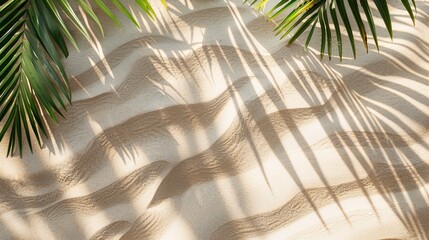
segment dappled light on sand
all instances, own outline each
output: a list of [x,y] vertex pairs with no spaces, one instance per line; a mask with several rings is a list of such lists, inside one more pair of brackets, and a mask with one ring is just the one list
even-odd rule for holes
[[[58,126],[48,121],[51,137],[45,140],[41,150],[0,161],[0,239],[425,239],[429,238],[429,18],[429,2],[417,1],[418,12],[414,28],[400,2],[391,6],[394,35],[393,42],[383,29],[382,21],[378,16],[380,54],[369,40],[371,50],[367,56],[362,48],[354,61],[350,49],[346,46],[344,59],[320,60],[314,48],[305,53],[299,40],[289,48],[273,34],[274,24],[239,1],[169,1],[168,11],[157,3],[157,22],[134,10],[143,29],[137,29],[119,15],[123,28],[116,28],[113,23],[105,28],[105,39],[96,31],[92,32],[93,42],[89,43],[80,37],[80,51],[74,50],[64,64],[72,76],[73,103]],[[5,141],[0,144],[1,156],[8,149]]]

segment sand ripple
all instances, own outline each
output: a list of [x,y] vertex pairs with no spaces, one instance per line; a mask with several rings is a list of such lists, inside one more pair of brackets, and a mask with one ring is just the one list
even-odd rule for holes
[[[381,34],[383,54],[360,55],[358,61],[322,62],[311,53],[303,54],[300,46],[285,47],[271,32],[273,25],[239,2],[199,1],[178,1],[170,4],[168,13],[160,7],[158,22],[141,19],[144,29],[140,32],[125,23],[122,31],[108,29],[106,39],[99,39],[104,52],[100,54],[82,43],[86,53],[73,52],[65,63],[75,75],[71,80],[75,99],[58,127],[51,124],[51,138],[46,140],[44,148],[31,155],[26,153],[26,159],[12,158],[0,162],[0,239],[429,239],[429,227],[429,102],[428,93],[429,29],[427,12],[429,4],[418,1],[420,12],[415,29],[400,25],[393,43]],[[392,6],[397,24],[405,12]],[[6,151],[6,145],[1,142],[0,151]]]

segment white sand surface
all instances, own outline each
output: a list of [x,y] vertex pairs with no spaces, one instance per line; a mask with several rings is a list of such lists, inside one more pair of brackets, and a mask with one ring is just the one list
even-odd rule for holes
[[[71,77],[74,101],[58,125],[50,123],[50,138],[32,154],[25,150],[23,158],[13,157],[0,160],[0,239],[298,239],[429,239],[429,5],[428,1],[417,1],[418,14],[415,27],[398,1],[390,1],[395,39],[390,39],[380,18],[376,16],[380,45],[379,54],[370,38],[371,50],[366,54],[361,42],[357,41],[358,59],[353,61],[349,44],[345,41],[345,56],[342,62],[337,58],[320,60],[316,49],[319,35],[316,29],[311,50],[305,54],[299,40],[289,48],[273,34],[274,24],[239,1],[168,1],[168,11],[154,0],[158,19],[153,22],[133,8],[142,28],[137,29],[118,13],[122,28],[117,27],[106,17],[101,17],[105,27],[105,38],[95,29],[93,33],[94,41],[89,43],[76,33],[81,51],[71,48],[71,56],[63,61]],[[7,140],[0,144],[0,156],[6,156]]]

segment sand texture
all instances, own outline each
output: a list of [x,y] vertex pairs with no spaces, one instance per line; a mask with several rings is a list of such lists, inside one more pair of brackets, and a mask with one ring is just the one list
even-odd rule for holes
[[[75,31],[81,51],[71,48],[71,56],[63,61],[72,79],[73,103],[57,126],[48,120],[50,138],[44,140],[43,147],[32,154],[26,149],[22,160],[17,156],[0,160],[0,239],[213,239],[429,239],[429,5],[428,1],[417,1],[418,14],[415,27],[398,1],[390,1],[394,31],[394,41],[390,39],[379,16],[375,18],[380,42],[380,52],[376,52],[373,40],[369,39],[371,49],[367,55],[357,34],[358,60],[353,60],[348,41],[344,42],[345,59],[320,60],[317,52],[320,33],[316,29],[311,50],[304,54],[301,39],[290,47],[272,33],[275,24],[239,1],[170,0],[168,11],[154,0],[158,21],[152,21],[134,9],[142,28],[138,29],[118,13],[122,28],[118,28],[107,17],[99,15],[106,26],[104,38],[96,29],[91,33],[94,40],[89,43]],[[0,143],[1,158],[6,155],[7,139]]]

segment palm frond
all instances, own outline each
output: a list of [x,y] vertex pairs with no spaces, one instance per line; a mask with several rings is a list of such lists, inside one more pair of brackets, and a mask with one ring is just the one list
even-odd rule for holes
[[[9,136],[7,156],[12,155],[17,148],[22,156],[24,138],[28,142],[28,146],[32,152],[31,134],[35,137],[40,147],[42,143],[41,137],[47,134],[47,129],[45,123],[45,116],[49,116],[53,121],[57,123],[57,115],[63,116],[62,112],[66,110],[66,105],[71,102],[71,93],[68,78],[61,62],[61,57],[69,54],[65,39],[67,39],[77,47],[76,43],[66,25],[62,16],[67,16],[82,34],[89,39],[88,29],[81,21],[67,0],[2,0],[0,7],[0,121],[4,123],[0,131],[0,141]],[[102,26],[89,1],[85,0],[75,0],[82,10],[99,26],[102,32]],[[106,0],[92,0],[97,6],[113,20],[117,23],[116,17],[106,5]],[[138,27],[138,22],[121,2],[117,0],[108,0],[124,13]],[[147,0],[136,0],[135,2],[153,19],[154,11]]]
[[[325,53],[325,48],[328,47],[328,55],[331,59],[332,52],[331,48],[332,40],[331,30],[335,31],[339,56],[341,61],[343,55],[342,46],[341,27],[345,28],[350,42],[354,58],[356,58],[356,49],[352,26],[350,19],[354,19],[365,48],[368,52],[368,32],[363,20],[366,19],[368,25],[374,40],[377,51],[379,48],[376,29],[371,8],[367,0],[290,0],[281,0],[266,15],[271,19],[280,19],[279,23],[275,30],[278,34],[282,34],[281,39],[294,31],[288,43],[290,45],[311,26],[305,45],[305,49],[307,48],[313,35],[315,27],[318,23],[321,33],[321,41],[320,52],[322,58]],[[391,19],[389,10],[387,0],[374,0],[375,6],[384,22],[391,39],[393,35]],[[401,0],[414,24],[415,18],[413,8],[416,9],[415,0]],[[255,0],[250,4],[259,8],[267,2],[266,0]],[[347,11],[351,9],[352,17],[350,17]],[[342,21],[341,25],[337,14],[338,13]],[[362,16],[360,10],[363,10],[365,18]],[[285,17],[281,18],[284,13]]]

